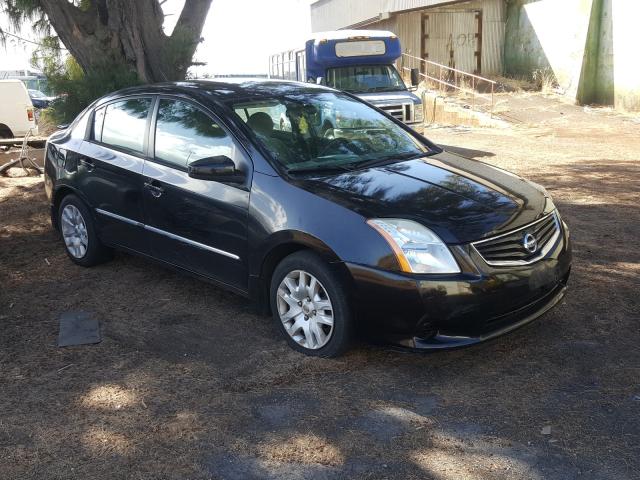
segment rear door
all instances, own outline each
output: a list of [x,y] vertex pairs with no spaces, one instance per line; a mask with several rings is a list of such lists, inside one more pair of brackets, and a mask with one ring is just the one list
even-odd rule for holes
[[[167,97],[159,99],[153,121],[150,156],[144,167],[144,201],[146,229],[149,233],[154,256],[191,271],[217,280],[242,290],[247,290],[247,224],[252,164],[243,149],[213,115],[202,107],[188,100]],[[246,184],[234,185],[191,178],[187,172],[189,162],[216,155],[225,155],[232,159],[238,168],[246,173]]]
[[143,225],[142,173],[145,155],[148,147],[148,132],[154,99],[150,96],[123,98],[102,106],[94,111],[91,121],[89,140],[84,142],[78,156],[77,169],[77,185],[96,212],[96,218],[101,238],[105,243],[122,246],[143,253],[148,253],[149,249]]

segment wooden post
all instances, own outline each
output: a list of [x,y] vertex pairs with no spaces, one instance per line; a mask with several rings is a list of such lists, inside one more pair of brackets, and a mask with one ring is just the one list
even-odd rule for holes
[[493,118],[494,106],[494,83],[491,83],[491,107],[490,118]]
[[476,94],[475,87],[475,77],[471,77],[472,79],[472,109],[470,110],[474,111],[475,109],[475,92]]

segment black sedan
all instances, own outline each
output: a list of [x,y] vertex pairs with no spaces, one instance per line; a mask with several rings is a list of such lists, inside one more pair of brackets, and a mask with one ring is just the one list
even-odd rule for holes
[[388,115],[353,96],[324,87],[293,82],[240,80],[232,82],[198,81],[137,87],[116,92],[94,102],[66,129],[51,136],[46,149],[45,182],[54,227],[60,231],[69,257],[78,265],[91,266],[110,258],[113,247],[146,256],[249,297],[274,318],[291,347],[310,355],[335,356],[346,350],[356,330],[407,348],[428,349],[469,345],[517,328],[547,312],[564,296],[571,265],[569,231],[545,189],[503,170],[448,153]]

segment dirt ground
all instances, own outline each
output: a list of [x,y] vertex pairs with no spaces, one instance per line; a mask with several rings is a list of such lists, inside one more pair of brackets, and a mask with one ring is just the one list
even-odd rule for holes
[[[640,125],[634,118],[557,104],[548,115],[536,115],[511,129],[431,129],[427,134],[435,141],[474,158],[515,171],[547,187],[572,231],[575,259],[567,298],[556,308],[531,325],[489,343],[469,349],[424,355],[402,353],[362,344],[335,361],[305,358],[289,349],[268,318],[257,316],[246,300],[130,255],[118,254],[113,262],[89,270],[72,265],[50,226],[41,178],[6,178],[0,180],[0,476],[4,479],[366,479],[640,479],[640,249]],[[59,315],[70,310],[87,310],[102,322],[103,341],[99,345],[56,348]]]

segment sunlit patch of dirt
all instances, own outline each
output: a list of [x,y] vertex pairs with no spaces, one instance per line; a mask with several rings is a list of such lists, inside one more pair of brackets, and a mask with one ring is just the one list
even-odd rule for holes
[[91,452],[101,456],[116,454],[126,456],[135,453],[133,443],[124,435],[114,431],[104,426],[92,427],[83,435],[82,441],[85,447]]
[[338,448],[326,439],[312,433],[300,434],[291,437],[283,437],[275,438],[258,446],[258,450],[260,457],[266,460],[282,462],[291,462],[309,464],[317,464],[333,466],[343,464],[345,460],[344,456]]
[[510,472],[528,471],[529,466],[506,455],[499,455],[491,452],[483,453],[466,453],[459,447],[451,446],[450,449],[431,449],[426,453],[416,454],[413,458],[415,463],[437,480],[472,480],[481,478],[485,480],[496,479],[513,480],[517,479],[528,480],[542,480],[542,477],[531,472],[529,477],[522,476],[518,473],[514,474]]
[[86,407],[91,408],[96,408],[112,410],[119,410],[130,406],[136,403],[136,396],[134,392],[117,385],[108,384],[94,387],[81,399],[81,404]]

